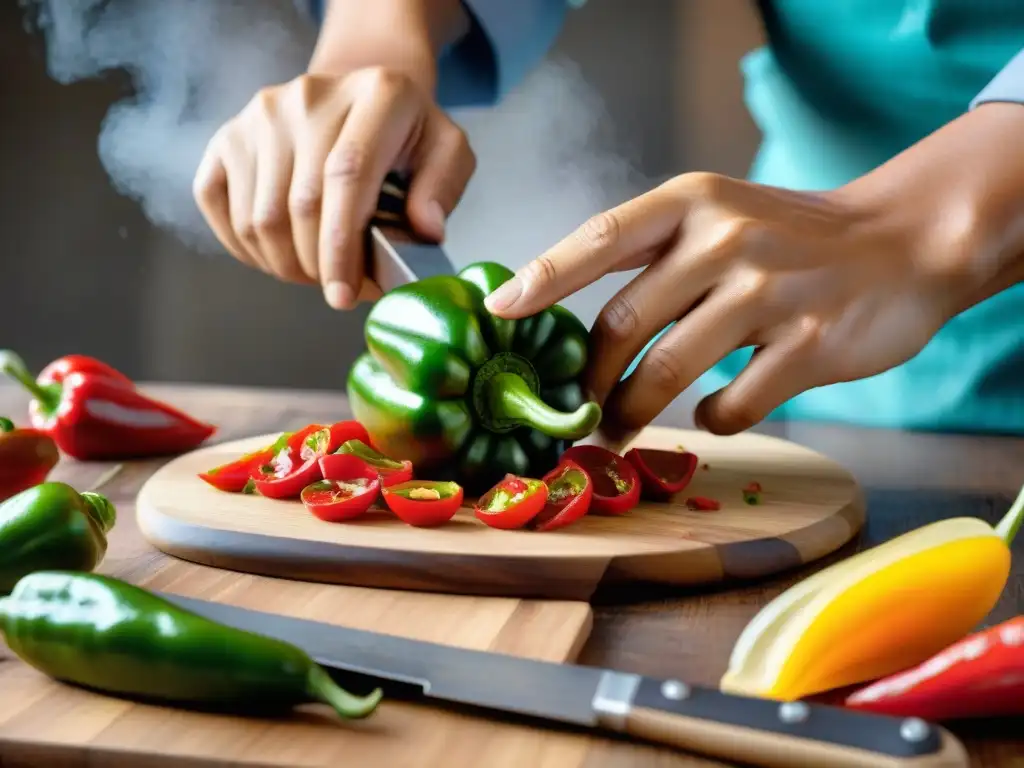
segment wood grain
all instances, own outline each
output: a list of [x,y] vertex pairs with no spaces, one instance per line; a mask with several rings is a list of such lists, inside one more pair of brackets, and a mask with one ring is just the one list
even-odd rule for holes
[[[838,549],[855,535],[865,519],[860,489],[847,471],[826,457],[785,440],[754,434],[723,438],[700,432],[651,427],[637,436],[631,445],[676,451],[681,444],[698,455],[704,465],[687,488],[667,503],[642,502],[625,516],[588,516],[572,526],[549,533],[495,530],[474,519],[471,498],[449,524],[433,529],[417,529],[400,522],[383,506],[350,523],[326,523],[309,514],[299,502],[220,492],[196,477],[199,472],[274,442],[276,433],[205,448],[172,460],[145,483],[138,497],[139,526],[150,543],[168,554],[208,565],[286,578],[383,587],[459,593],[588,600],[601,585],[646,583],[692,585],[775,574],[813,561]],[[723,509],[712,513],[688,510],[684,500],[692,494],[720,499]],[[754,479],[765,488],[760,505],[744,504],[741,488]]]
[[[641,594],[605,590],[594,597],[594,626],[579,659],[584,663],[713,686],[725,670],[731,646],[747,621],[785,588],[831,562],[925,524],[958,515],[976,515],[992,522],[1003,513],[1024,478],[1024,439],[986,436],[924,434],[817,424],[776,422],[759,426],[756,431],[785,438],[824,453],[849,468],[865,490],[868,522],[853,542],[815,564],[785,574],[744,583],[689,589],[645,589]],[[281,732],[267,723],[241,723],[221,737],[221,719],[195,718],[185,739],[194,752],[213,749],[194,745],[205,740],[234,744],[229,760],[131,755],[131,747],[153,737],[146,729],[111,731],[129,751],[120,762],[133,768],[180,766],[195,768],[287,764],[299,749],[311,752],[336,765],[428,765],[457,765],[475,758],[473,765],[567,768],[727,768],[734,763],[691,756],[670,749],[619,740],[581,737],[398,704],[382,711],[374,742],[362,741],[355,755],[335,753],[331,736],[315,735],[310,722],[301,720],[306,738],[291,741],[275,736]],[[343,396],[335,392],[144,384],[146,390],[221,426],[218,441],[295,428],[312,421],[339,420],[351,416]],[[34,683],[33,673],[9,658],[0,658],[0,765],[17,767],[118,766],[83,749],[67,738],[45,748],[34,748],[30,738],[44,723],[69,711],[87,710],[94,719],[111,719],[111,701],[64,690],[29,722],[12,718],[50,692]],[[220,572],[171,559],[144,541],[134,522],[133,503],[140,486],[165,460],[128,465],[103,488],[122,512],[122,521],[114,532],[105,567],[123,579],[141,581],[171,567],[227,580],[250,579],[273,590],[275,580]],[[1024,768],[1024,739],[1019,720],[994,720],[954,724],[950,729],[966,744],[973,768]],[[1001,600],[985,623],[994,623],[1024,612],[1024,539],[1014,545],[1013,573]],[[60,466],[56,475],[85,489],[110,467],[69,462]],[[27,398],[17,389],[0,383],[0,413],[24,420]],[[380,734],[394,734],[398,723],[401,737],[421,746],[421,758],[398,764],[398,744]],[[690,412],[676,405],[665,411],[657,422],[668,427],[692,425]],[[159,736],[180,714],[163,709],[160,723],[144,723]]]

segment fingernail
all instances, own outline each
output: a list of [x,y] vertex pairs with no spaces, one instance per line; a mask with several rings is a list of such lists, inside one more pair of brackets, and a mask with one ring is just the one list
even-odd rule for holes
[[349,285],[340,281],[330,281],[324,287],[324,295],[327,302],[334,309],[342,310],[350,308],[355,299],[355,293]]
[[485,303],[486,308],[491,311],[501,311],[510,308],[522,296],[523,284],[519,277],[513,277],[486,298]]
[[443,237],[446,226],[446,216],[443,207],[436,201],[430,201],[426,207],[426,219],[428,224],[439,237]]

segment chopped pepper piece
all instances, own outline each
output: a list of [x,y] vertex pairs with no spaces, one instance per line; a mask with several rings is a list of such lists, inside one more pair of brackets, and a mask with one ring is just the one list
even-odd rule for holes
[[900,717],[916,717],[935,722],[970,718],[1018,716],[1024,715],[1024,616],[1018,616],[1001,624],[976,633],[958,642],[914,668],[880,680],[849,695],[844,702],[845,707]]
[[644,448],[633,448],[625,454],[625,458],[636,469],[641,481],[641,493],[648,498],[661,501],[667,499],[680,492],[689,484],[698,464],[698,457],[693,453]]
[[841,561],[796,584],[762,609],[749,623],[736,642],[720,688],[737,694],[791,700],[879,678],[914,666],[969,633],[995,606],[1010,574],[1010,545],[1024,518],[1024,488],[996,529],[977,518],[953,518],[927,525]]
[[475,507],[474,512],[476,517],[490,527],[508,530],[522,528],[541,512],[547,502],[548,488],[542,480],[520,477],[510,474],[480,497]]
[[283,446],[267,463],[257,466],[252,472],[254,490],[260,495],[275,499],[291,499],[300,497],[302,489],[322,478],[318,460],[327,453],[330,443],[330,428],[317,424],[311,424],[287,437]]
[[106,576],[50,570],[34,572],[20,580],[9,597],[0,599],[0,631],[12,652],[30,666],[56,680],[120,696],[157,700],[185,706],[226,707],[241,710],[287,711],[299,704],[326,702],[343,718],[363,718],[374,712],[383,695],[379,688],[365,697],[354,696],[338,686],[305,652],[279,640],[217,623],[186,610],[142,588]]
[[593,487],[590,509],[600,514],[624,514],[635,507],[640,499],[641,482],[638,473],[631,463],[623,457],[604,448],[594,445],[578,445],[570,448],[562,454],[561,461],[571,460],[584,469],[591,479]]
[[685,504],[688,509],[694,511],[717,511],[721,509],[721,504],[718,500],[707,497],[699,496],[692,496],[685,499]]
[[578,520],[586,514],[589,509],[593,495],[593,483],[584,469],[570,460],[566,460],[544,477],[543,482],[547,485],[548,491],[546,502],[541,512],[527,524],[529,528],[539,531],[551,531],[568,525]]
[[373,444],[387,455],[407,457],[422,474],[456,480],[471,493],[480,493],[508,474],[538,476],[552,467],[568,441],[581,439],[596,429],[601,417],[601,406],[585,397],[579,380],[586,366],[589,334],[582,322],[562,306],[553,306],[525,319],[509,320],[493,316],[484,306],[484,297],[514,276],[512,271],[498,263],[475,263],[454,276],[436,275],[392,290],[374,305],[364,326],[368,351],[355,362],[348,379],[348,395],[355,417],[367,427]]
[[0,416],[0,501],[3,501],[27,489],[42,483],[59,461],[60,455],[56,443],[47,435],[39,430],[31,428],[17,428],[11,420]]
[[244,492],[247,486],[255,488],[252,478],[253,471],[262,466],[269,464],[287,444],[292,433],[283,433],[274,443],[256,451],[244,455],[232,461],[219,465],[199,474],[198,477],[215,488],[227,492]]
[[384,487],[382,492],[385,503],[399,519],[410,525],[418,527],[433,527],[450,521],[462,505],[464,494],[463,487],[452,481],[434,481],[412,480]]
[[383,487],[406,482],[413,478],[413,463],[407,460],[399,461],[386,456],[369,446],[365,441],[358,439],[352,439],[341,445],[337,450],[338,454],[350,454],[359,458],[367,464],[375,468],[380,475]]
[[0,370],[23,386],[33,397],[29,405],[31,425],[49,435],[65,454],[79,460],[108,460],[141,458],[181,453],[196,448],[216,432],[215,427],[192,418],[180,410],[142,394],[125,375],[98,360],[81,355],[70,355],[52,362],[34,379],[23,361],[12,352],[4,350],[0,352]]
[[379,496],[381,488],[379,476],[376,471],[355,457],[345,456],[348,463],[347,472],[343,469],[339,462],[333,462],[331,478],[317,481],[305,487],[300,495],[303,506],[318,518],[327,522],[338,522],[353,519],[365,513]]
[[761,497],[762,489],[761,484],[755,481],[750,483],[742,489],[743,497],[745,503],[749,505],[757,505],[761,503]]

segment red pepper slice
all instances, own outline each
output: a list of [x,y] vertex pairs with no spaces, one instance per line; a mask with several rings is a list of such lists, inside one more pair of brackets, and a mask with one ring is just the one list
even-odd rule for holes
[[385,503],[397,517],[407,524],[418,527],[432,527],[440,525],[450,520],[462,505],[464,494],[463,488],[455,482],[412,480],[383,487],[382,492]]
[[60,455],[56,444],[49,436],[38,430],[30,428],[17,428],[11,420],[0,416],[0,501],[3,501],[27,489],[42,483],[59,461]]
[[272,461],[285,446],[292,433],[284,433],[272,444],[253,452],[244,455],[239,458],[198,474],[198,477],[217,489],[227,492],[242,492],[250,480],[255,469]]
[[578,445],[568,449],[560,456],[560,461],[571,460],[583,468],[592,480],[593,492],[590,507],[591,511],[601,514],[624,514],[639,504],[641,485],[640,477],[633,465],[623,457],[604,448],[594,445]]
[[762,486],[757,481],[752,481],[742,489],[744,502],[749,505],[757,505],[761,503]]
[[644,448],[633,448],[625,454],[624,458],[635,468],[641,479],[642,494],[654,500],[665,500],[682,491],[689,483],[698,465],[698,457],[693,453]]
[[1014,716],[1024,715],[1024,617],[1020,615],[1003,623],[976,633],[956,643],[914,668],[885,678],[851,693],[843,704],[849,708],[902,717],[917,717],[935,722],[970,718]]
[[125,375],[102,362],[83,355],[70,355],[51,362],[38,377],[33,378],[20,358],[11,351],[0,351],[0,370],[23,386],[33,396],[29,406],[31,424],[51,437],[64,454],[80,460],[103,460],[130,459],[174,454],[191,450],[204,442],[217,431],[215,427],[195,419],[178,409],[141,393]]
[[330,444],[328,449],[328,453],[334,453],[338,451],[345,442],[356,440],[368,444],[370,440],[368,433],[361,423],[355,420],[347,420],[330,425]]
[[686,499],[685,504],[687,508],[693,511],[717,511],[721,509],[721,505],[719,501],[708,497],[694,496]]
[[522,478],[510,474],[484,494],[477,502],[474,509],[475,516],[490,527],[509,530],[522,528],[542,511],[547,501],[548,489],[544,481],[531,478]]
[[330,441],[330,428],[317,424],[312,424],[288,436],[284,447],[268,462],[254,468],[251,475],[255,491],[268,498],[283,499],[300,497],[302,489],[322,478],[319,460],[327,451]]
[[334,462],[335,475],[331,478],[319,480],[304,487],[299,496],[305,507],[318,518],[327,522],[339,522],[353,519],[365,513],[379,496],[381,488],[379,476],[375,469],[353,456],[344,456],[345,462]]
[[368,445],[368,440],[352,439],[342,444],[337,450],[337,454],[348,454],[356,456],[368,464],[376,468],[381,477],[383,486],[387,487],[408,481],[413,478],[413,465],[411,461],[405,460],[395,460],[380,453]]
[[593,495],[593,482],[585,470],[573,461],[566,460],[542,478],[548,489],[546,502],[542,510],[527,526],[536,531],[550,531],[569,525],[584,516],[589,510]]

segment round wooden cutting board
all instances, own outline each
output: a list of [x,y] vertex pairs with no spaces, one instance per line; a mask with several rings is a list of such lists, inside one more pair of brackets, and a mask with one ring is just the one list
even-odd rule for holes
[[[700,432],[648,427],[628,445],[676,450],[682,446],[698,455],[703,465],[687,488],[669,503],[643,503],[623,517],[588,516],[571,526],[551,532],[505,531],[488,528],[473,517],[470,506],[461,510],[450,523],[435,529],[416,529],[401,522],[383,507],[349,523],[324,523],[307,512],[299,501],[283,501],[218,491],[199,479],[196,474],[272,442],[277,435],[265,435],[204,448],[177,458],[158,470],[138,493],[138,522],[145,537],[160,550],[179,558],[226,569],[299,580],[468,594],[587,600],[599,586],[614,583],[706,584],[730,579],[764,577],[804,564],[832,553],[855,535],[864,522],[864,499],[854,477],[832,460],[791,442],[754,433],[721,438]],[[691,495],[719,499],[723,508],[714,512],[689,511],[684,502]],[[761,505],[746,505],[740,489],[753,480],[763,486]]]

